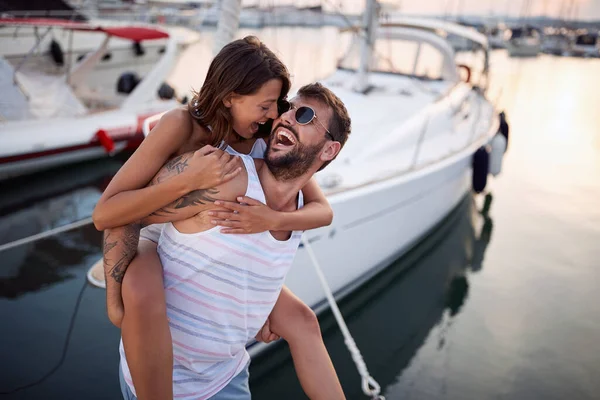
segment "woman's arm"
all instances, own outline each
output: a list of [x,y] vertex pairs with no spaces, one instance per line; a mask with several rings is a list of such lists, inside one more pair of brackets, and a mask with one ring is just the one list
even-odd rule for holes
[[328,201],[319,186],[314,177],[302,188],[304,199],[304,207],[292,212],[277,212],[277,216],[274,221],[273,228],[268,230],[280,231],[303,230],[308,230],[330,225],[333,219],[333,211]]
[[333,212],[326,198],[313,177],[302,190],[304,196],[305,204],[303,208],[292,212],[283,212],[275,211],[257,200],[246,197],[238,198],[239,203],[218,201],[214,205],[225,207],[229,211],[209,211],[208,215],[212,218],[211,222],[215,225],[223,226],[222,233],[256,233],[269,230],[274,231],[309,230],[332,224]]
[[197,152],[186,162],[177,157],[167,163],[176,177],[145,187],[165,163],[169,157],[180,149],[189,138],[193,130],[192,121],[186,110],[179,109],[171,111],[164,115],[148,137],[143,141],[141,145],[114,177],[98,202],[92,216],[97,229],[101,230],[125,225],[136,222],[178,199],[192,190],[215,186],[230,179],[240,171],[239,162],[222,152],[215,152],[214,148],[207,146]]

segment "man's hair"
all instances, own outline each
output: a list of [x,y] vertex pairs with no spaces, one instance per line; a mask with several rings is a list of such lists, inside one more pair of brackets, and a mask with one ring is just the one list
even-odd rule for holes
[[[303,86],[298,90],[297,95],[303,98],[314,99],[322,103],[332,109],[332,116],[329,122],[328,128],[334,140],[340,142],[342,149],[346,142],[351,131],[351,120],[344,104],[339,97],[334,94],[331,90],[317,82]],[[332,160],[324,163],[319,171],[326,167]]]
[[202,125],[211,127],[212,135],[208,144],[217,146],[226,138],[233,133],[233,119],[229,109],[223,104],[223,100],[232,93],[239,95],[250,95],[256,93],[264,84],[273,79],[280,79],[282,86],[279,99],[283,99],[287,96],[291,83],[289,73],[285,65],[281,61],[267,46],[254,36],[248,36],[242,39],[236,40],[226,45],[215,57],[211,63],[202,87],[189,104],[188,109],[192,117]]

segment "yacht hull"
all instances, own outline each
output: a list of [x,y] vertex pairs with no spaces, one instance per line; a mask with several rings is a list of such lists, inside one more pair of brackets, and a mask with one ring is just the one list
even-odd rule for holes
[[[450,213],[471,189],[472,175],[472,156],[477,149],[488,142],[497,131],[497,124],[492,124],[489,131],[462,151],[437,163],[416,171],[406,173],[390,179],[328,197],[334,211],[334,221],[329,227],[307,232],[309,242],[338,301],[376,275],[422,240]],[[305,248],[301,247],[298,251],[293,266],[286,279],[286,285],[318,314],[329,307],[322,288],[317,284],[318,278]],[[269,347],[263,343],[254,343],[249,348],[251,355],[256,356]]]

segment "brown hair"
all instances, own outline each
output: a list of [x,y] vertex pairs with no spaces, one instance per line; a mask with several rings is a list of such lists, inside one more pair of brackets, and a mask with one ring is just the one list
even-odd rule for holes
[[[351,120],[344,104],[339,97],[334,94],[331,90],[316,82],[301,87],[297,93],[299,97],[314,99],[326,105],[332,109],[332,116],[329,122],[328,128],[334,140],[340,142],[342,149],[346,142],[351,131]],[[319,171],[326,167],[332,160],[324,163]]]
[[256,36],[248,36],[242,39],[236,40],[224,46],[211,63],[205,80],[200,91],[196,92],[188,106],[188,110],[193,118],[201,125],[211,127],[212,134],[207,144],[217,146],[226,138],[234,134],[232,117],[228,108],[223,104],[223,100],[230,94],[249,95],[256,93],[265,83],[273,79],[281,79],[282,85],[280,100],[286,97],[291,85],[289,73],[286,67],[273,52],[269,49]]

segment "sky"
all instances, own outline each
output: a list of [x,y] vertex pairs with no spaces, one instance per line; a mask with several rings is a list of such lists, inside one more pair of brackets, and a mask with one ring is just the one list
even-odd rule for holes
[[[382,2],[389,3],[399,7],[401,11],[411,14],[442,14],[446,12],[453,15],[462,10],[461,14],[468,14],[489,16],[490,14],[520,16],[523,5],[529,3],[530,15],[545,15],[551,17],[557,17],[561,15],[566,19],[600,19],[600,0],[417,0],[382,0]],[[275,4],[306,6],[322,4],[326,10],[333,10],[338,11],[341,3],[341,9],[349,13],[358,13],[364,8],[365,0],[243,0],[243,5],[254,5],[258,4],[264,7]]]

